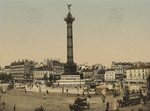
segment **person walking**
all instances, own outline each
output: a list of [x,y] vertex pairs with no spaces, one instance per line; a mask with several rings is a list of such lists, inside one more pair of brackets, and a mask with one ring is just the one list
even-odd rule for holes
[[87,104],[89,104],[89,97],[87,97]]
[[62,89],[62,93],[64,93],[64,86]]
[[91,98],[91,96],[88,92],[88,97]]
[[84,90],[83,92],[83,98],[84,96]]
[[50,91],[46,90],[46,93],[49,94],[49,92]]
[[39,86],[39,92],[41,92],[41,88]]
[[25,94],[26,92],[26,87],[25,89]]
[[46,95],[44,93],[43,99],[46,99]]
[[107,101],[106,111],[109,111],[109,102]]
[[44,111],[44,109],[42,105],[41,106],[39,109],[39,111]]
[[16,111],[16,105],[14,103],[14,106],[13,111]]
[[105,99],[103,97],[103,103],[105,103]]
[[67,94],[68,93],[68,89],[66,89]]
[[102,100],[104,104],[105,102],[105,97],[106,96],[102,95]]
[[146,104],[147,103],[146,98],[146,96],[144,96],[143,99],[144,104]]
[[3,108],[5,108],[5,102],[3,102]]

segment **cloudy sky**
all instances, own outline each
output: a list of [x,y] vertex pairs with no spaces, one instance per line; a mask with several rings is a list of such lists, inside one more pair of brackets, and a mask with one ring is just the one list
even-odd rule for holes
[[67,56],[66,58],[67,53],[66,44],[67,40],[66,31],[66,24],[64,20],[68,12],[66,4],[69,3],[73,4],[71,8],[71,12],[75,19],[73,26],[74,52],[74,60],[77,64],[88,62],[89,66],[90,64],[100,63],[110,67],[112,61],[132,62],[139,61],[150,61],[150,1],[148,0],[0,0],[0,66],[9,65],[12,61],[20,59],[29,59],[34,60],[39,62],[44,60],[46,58],[60,58],[62,62],[66,62]]

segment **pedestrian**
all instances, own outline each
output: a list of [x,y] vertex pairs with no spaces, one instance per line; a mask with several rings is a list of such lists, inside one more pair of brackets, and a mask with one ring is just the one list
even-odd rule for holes
[[84,96],[84,90],[83,92],[83,98]]
[[62,93],[64,93],[64,86],[62,89]]
[[68,89],[66,89],[67,94],[68,93]]
[[14,107],[13,111],[16,111],[16,105],[14,105]]
[[91,98],[91,96],[88,92],[88,97]]
[[44,94],[43,98],[46,99],[46,95]]
[[44,109],[41,104],[41,108],[40,106],[39,111],[44,111]]
[[78,97],[80,97],[79,93],[78,92]]
[[143,97],[144,104],[148,103],[146,101],[146,96]]
[[140,89],[141,98],[143,98],[142,89],[140,87],[139,91]]
[[3,102],[3,108],[5,108],[5,102]]
[[39,92],[41,92],[41,88],[39,86]]
[[103,97],[103,103],[105,103],[105,99]]
[[1,100],[1,96],[0,94],[0,98]]
[[106,111],[109,111],[109,102],[107,101]]
[[87,104],[89,104],[89,97],[87,97]]
[[47,91],[46,91],[48,95],[49,93],[48,89]]

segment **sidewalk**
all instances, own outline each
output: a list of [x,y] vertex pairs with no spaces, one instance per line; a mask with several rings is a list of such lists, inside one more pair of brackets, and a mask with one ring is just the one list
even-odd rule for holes
[[[46,87],[40,87],[40,88],[35,86],[32,88],[27,88],[26,86],[26,91],[40,92],[39,91],[41,88],[41,92],[45,92],[45,94],[48,89],[49,94],[51,92],[62,93],[62,88],[58,88]],[[82,90],[82,88],[78,90],[74,88],[64,88],[64,92],[63,90],[64,93],[75,94],[83,94],[83,88]],[[91,94],[95,94],[95,92],[89,92]],[[65,90],[68,89],[68,92]],[[86,94],[88,93],[86,92],[84,92]]]

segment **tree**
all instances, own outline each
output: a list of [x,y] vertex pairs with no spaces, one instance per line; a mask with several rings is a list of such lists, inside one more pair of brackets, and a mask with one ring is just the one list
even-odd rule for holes
[[52,82],[53,78],[52,74],[50,74],[49,81]]
[[53,76],[54,83],[57,79],[56,78],[56,76]]
[[150,93],[150,74],[147,78],[147,86]]
[[81,79],[83,79],[83,73],[81,73],[80,76]]
[[46,82],[48,79],[47,74],[46,72],[43,78]]
[[13,78],[11,74],[8,75],[4,73],[0,75],[0,80],[2,80],[2,82],[9,82],[13,80]]

